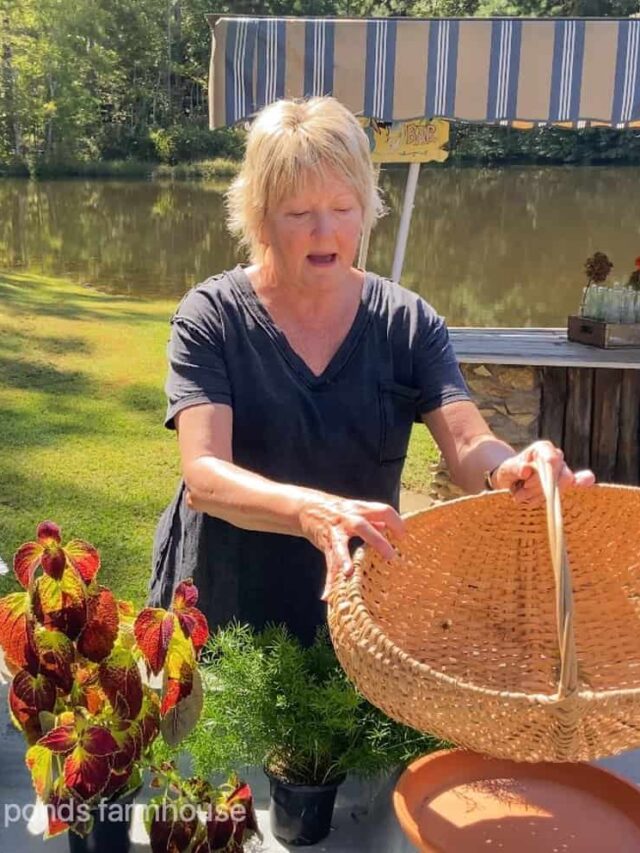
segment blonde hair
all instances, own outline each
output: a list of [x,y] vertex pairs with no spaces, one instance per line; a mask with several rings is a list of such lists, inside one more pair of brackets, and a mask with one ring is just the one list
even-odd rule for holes
[[249,251],[252,261],[259,262],[264,259],[264,246],[260,241],[260,232],[268,207],[299,191],[310,176],[322,176],[323,171],[331,171],[347,181],[354,191],[363,211],[363,225],[373,224],[384,212],[384,207],[376,182],[367,137],[355,116],[337,100],[329,96],[298,100],[279,100],[265,107],[257,115],[248,135],[246,153],[240,172],[231,185],[226,196],[229,229]]

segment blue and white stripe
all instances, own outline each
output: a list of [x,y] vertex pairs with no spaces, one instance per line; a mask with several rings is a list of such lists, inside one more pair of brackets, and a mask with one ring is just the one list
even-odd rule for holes
[[550,103],[550,121],[576,121],[579,116],[584,50],[585,20],[566,20],[555,23],[555,30]]
[[487,109],[488,119],[502,122],[516,117],[522,22],[515,20],[498,20],[492,22],[491,49]]
[[616,63],[615,89],[612,112],[612,122],[623,127],[626,123],[640,119],[640,21],[622,21],[619,25],[618,45]]
[[257,42],[257,57],[256,106],[258,110],[265,105],[284,97],[285,87],[286,39],[285,19],[262,19],[258,21]]
[[254,112],[255,106],[253,99],[253,74],[254,56],[257,22],[246,19],[239,18],[230,22],[226,45],[225,62],[226,67],[225,82],[225,106],[228,124],[233,124]]
[[431,21],[429,32],[429,45],[425,115],[429,118],[440,116],[453,116],[455,109],[459,24],[457,20]]
[[364,106],[366,115],[383,121],[392,121],[393,115],[393,98],[394,92],[397,22],[392,19],[371,21],[367,22],[367,42],[365,76],[365,91]]
[[335,26],[334,22],[327,20],[312,20],[305,23],[305,57],[304,80],[304,93],[305,97],[331,94],[333,90],[334,51],[334,40]]

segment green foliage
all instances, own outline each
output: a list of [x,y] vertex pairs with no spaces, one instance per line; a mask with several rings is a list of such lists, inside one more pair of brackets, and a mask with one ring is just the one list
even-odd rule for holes
[[157,159],[164,163],[172,163],[196,161],[215,157],[240,159],[244,151],[244,133],[226,128],[211,131],[204,127],[193,124],[184,124],[153,130],[150,135],[154,146]]
[[[209,0],[134,0],[0,0],[0,174],[28,172],[36,176],[65,171],[62,164],[118,160],[184,162],[220,157],[238,159],[243,151],[243,135],[237,130],[208,131],[207,86],[211,34],[205,16],[213,11]],[[250,15],[389,16],[625,16],[639,12],[637,0],[397,0],[230,0],[217,6],[216,11]],[[594,130],[576,134],[546,129],[525,134],[497,128],[462,128],[453,158],[482,162],[505,160],[564,162],[603,162],[636,160],[640,154],[640,133]]]
[[387,771],[441,745],[435,738],[422,735],[391,720],[369,703],[356,691],[338,663],[326,632],[320,632],[313,646],[304,648],[281,627],[272,627],[259,634],[247,626],[232,625],[214,635],[203,654],[202,669],[205,697],[201,720],[183,746],[191,754],[196,772],[206,777],[214,773],[226,773],[235,766],[264,764],[274,774],[290,782],[300,784],[319,784],[338,778],[346,771],[368,776]]

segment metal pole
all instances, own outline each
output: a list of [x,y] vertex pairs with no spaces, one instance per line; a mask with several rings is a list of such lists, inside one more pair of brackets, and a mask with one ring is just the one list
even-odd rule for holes
[[[358,260],[358,267],[365,270],[367,258],[370,238],[373,223],[369,222],[362,234],[361,239]],[[375,181],[376,187],[378,186],[381,167],[381,163],[375,163],[374,166]]]
[[401,276],[410,227],[420,169],[420,163],[410,163],[405,189],[401,216],[397,234],[391,276],[392,280],[398,282]]

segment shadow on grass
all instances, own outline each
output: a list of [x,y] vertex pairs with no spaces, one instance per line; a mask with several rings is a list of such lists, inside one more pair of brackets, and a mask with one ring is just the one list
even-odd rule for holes
[[0,280],[0,303],[15,315],[31,317],[36,313],[63,319],[94,320],[107,323],[133,321],[137,323],[160,322],[168,322],[171,312],[129,311],[120,307],[122,301],[145,308],[149,303],[144,300],[132,297],[102,295],[94,291],[87,295],[59,288],[54,289],[47,286],[47,295],[60,295],[56,300],[44,299],[36,297],[40,283],[37,278],[22,277],[18,282],[15,276],[4,275]]
[[85,340],[79,337],[60,337],[36,335],[32,333],[21,332],[11,327],[0,325],[0,348],[8,352],[21,354],[31,352],[36,348],[49,355],[61,355],[74,353],[89,354],[94,350]]
[[146,414],[160,427],[162,424],[166,406],[166,398],[162,387],[142,384],[131,384],[118,392],[118,399],[129,411]]
[[26,390],[35,390],[52,393],[61,394],[85,395],[90,393],[95,384],[83,373],[76,371],[67,371],[47,364],[0,356],[0,375],[4,386]]

